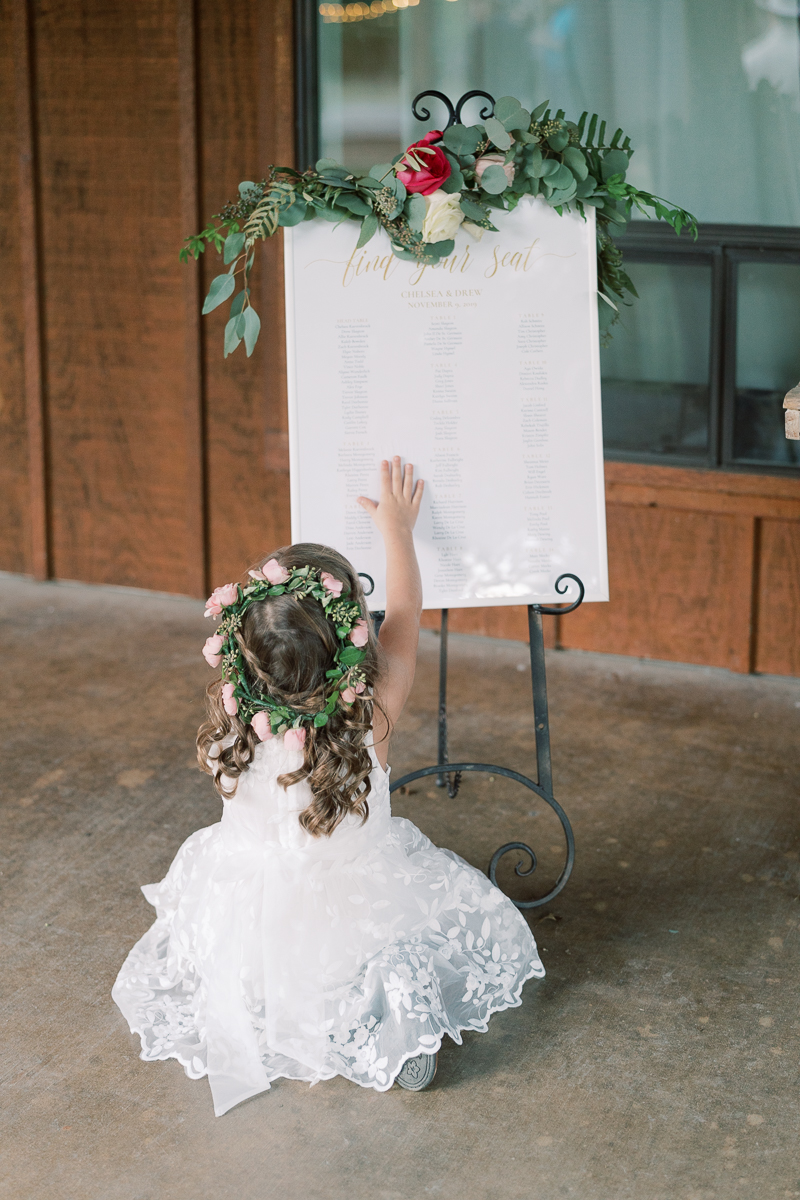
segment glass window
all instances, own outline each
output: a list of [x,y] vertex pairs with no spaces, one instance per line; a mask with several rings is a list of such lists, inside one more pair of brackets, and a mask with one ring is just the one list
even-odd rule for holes
[[706,459],[709,451],[711,294],[712,273],[710,264],[628,263],[626,268],[641,298],[629,308],[624,308],[619,322],[614,326],[612,343],[601,351],[604,441],[607,450],[636,455],[649,454]]
[[800,381],[800,264],[775,262],[739,262],[737,272],[737,323],[733,458],[738,461],[779,465],[800,465],[800,443],[785,439],[782,402],[786,392]]
[[512,94],[531,107],[548,98],[575,120],[583,110],[596,111],[630,135],[635,152],[629,180],[691,210],[703,222],[773,225],[800,225],[800,41],[795,0],[375,0],[361,3],[319,5],[321,152],[358,169],[386,159],[444,118],[434,100],[429,124],[414,121],[409,107],[415,94],[434,87],[455,99],[468,90],[481,87],[495,96]]

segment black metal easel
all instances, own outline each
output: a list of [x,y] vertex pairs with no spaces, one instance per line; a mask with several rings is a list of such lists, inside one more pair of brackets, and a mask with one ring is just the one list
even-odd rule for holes
[[[573,869],[575,853],[574,835],[568,817],[553,795],[544,644],[542,615],[562,615],[576,610],[583,601],[585,590],[582,581],[573,573],[564,573],[556,579],[555,590],[560,595],[567,591],[566,579],[574,580],[579,590],[578,599],[562,608],[535,604],[528,605],[529,635],[537,769],[537,782],[511,769],[491,764],[466,762],[450,763],[448,759],[447,688],[448,610],[443,608],[441,618],[437,763],[405,775],[391,784],[391,793],[421,778],[436,775],[436,786],[446,787],[450,798],[457,797],[463,772],[477,772],[506,777],[534,791],[558,815],[566,840],[566,862],[556,883],[545,896],[532,900],[512,902],[520,909],[533,909],[547,904],[563,889]],[[521,859],[514,870],[518,877],[530,876],[535,870],[538,862],[534,851],[525,841],[513,841],[500,846],[492,856],[487,873],[497,887],[496,873],[499,862],[505,854],[515,850],[523,851],[530,859],[530,865],[523,870]],[[384,616],[383,612],[373,612],[372,619],[378,634]],[[371,584],[369,595],[374,585],[370,576],[360,573]]]

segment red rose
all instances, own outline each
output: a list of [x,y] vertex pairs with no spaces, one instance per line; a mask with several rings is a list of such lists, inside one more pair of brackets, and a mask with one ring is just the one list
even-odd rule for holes
[[413,151],[418,148],[431,148],[423,153],[414,156],[425,165],[423,170],[408,169],[397,172],[397,178],[405,185],[407,192],[429,195],[441,187],[442,183],[448,179],[452,172],[451,165],[441,148],[430,146],[433,142],[442,139],[442,131],[432,130],[419,141],[409,146],[408,150]]

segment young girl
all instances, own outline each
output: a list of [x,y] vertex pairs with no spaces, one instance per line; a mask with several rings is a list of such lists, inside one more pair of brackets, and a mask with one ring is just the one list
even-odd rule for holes
[[276,551],[245,583],[215,590],[206,613],[223,618],[202,652],[222,673],[208,688],[208,719],[197,736],[199,760],[223,798],[223,819],[187,838],[163,882],[142,888],[158,919],[130,953],[113,988],[113,997],[141,1041],[143,1060],[177,1058],[192,1079],[208,1075],[217,1116],[283,1077],[312,1083],[338,1075],[384,1092],[394,1083],[418,1091],[432,1080],[444,1034],[461,1044],[461,1030],[485,1031],[491,1013],[519,1004],[524,981],[544,974],[529,927],[511,902],[478,871],[449,851],[437,849],[413,824],[390,813],[387,741],[408,697],[414,676],[422,595],[412,536],[423,487],[397,459],[382,463],[380,502],[360,498],[383,536],[386,552],[387,614],[376,642],[356,572],[340,554],[322,545],[300,544]]

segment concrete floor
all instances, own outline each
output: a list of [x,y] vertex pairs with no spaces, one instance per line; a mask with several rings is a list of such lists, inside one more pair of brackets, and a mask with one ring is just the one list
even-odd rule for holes
[[[574,877],[557,901],[531,917],[549,976],[525,987],[523,1007],[493,1017],[489,1032],[443,1048],[437,1080],[429,1092],[375,1094],[338,1079],[313,1087],[286,1081],[217,1120],[206,1082],[189,1082],[176,1062],[145,1064],[109,994],[118,966],[152,916],[138,885],[160,879],[187,834],[218,819],[218,798],[194,764],[193,740],[208,672],[198,652],[209,627],[197,602],[106,589],[33,583],[0,578],[4,681],[1,857],[3,921],[0,1195],[18,1200],[346,1200],[561,1200],[720,1200],[799,1196],[797,959],[800,936],[797,787],[800,680],[735,676],[722,671],[558,651],[548,657],[556,790],[574,823],[578,852]],[[532,721],[525,646],[457,636],[451,640],[451,753],[531,772]],[[559,831],[534,795],[497,778],[473,777],[454,803],[424,782],[395,800],[395,809],[482,868],[500,842],[521,836],[540,848],[539,895],[559,867]],[[396,773],[434,761],[438,638],[425,633],[415,691],[390,755]]]

